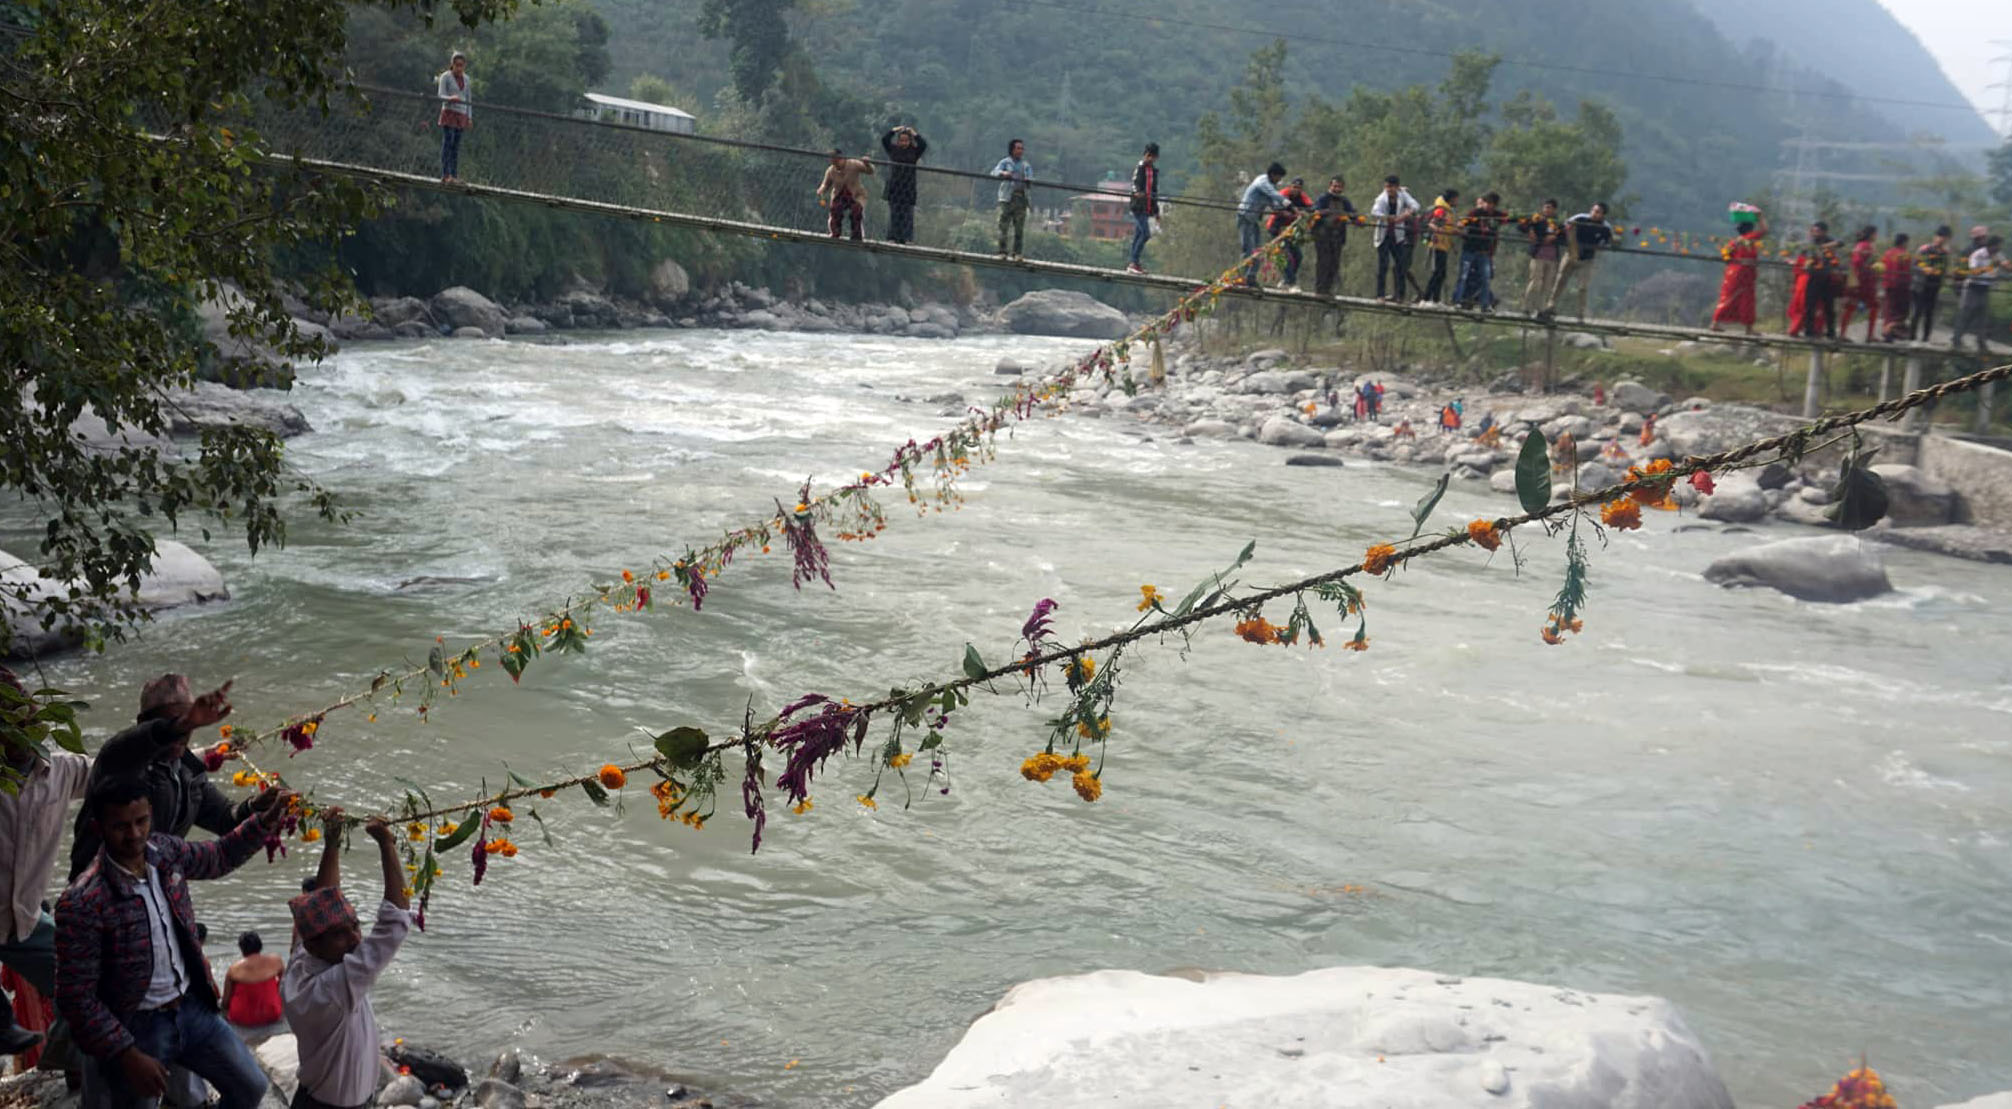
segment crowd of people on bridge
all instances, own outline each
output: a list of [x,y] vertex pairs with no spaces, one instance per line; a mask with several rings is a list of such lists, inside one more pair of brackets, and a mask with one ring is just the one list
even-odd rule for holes
[[[40,1053],[29,1065],[64,1071],[81,1090],[85,1109],[149,1107],[256,1109],[269,1081],[247,1046],[247,1036],[287,1026],[296,1034],[300,1065],[292,1109],[349,1109],[369,1104],[387,1073],[370,999],[371,987],[400,947],[411,925],[408,878],[388,823],[378,818],[364,824],[381,865],[383,891],[367,933],[340,885],[344,816],[335,808],[318,813],[325,849],[318,868],[288,905],[294,937],[285,959],[265,953],[258,932],[239,936],[240,959],[218,987],[202,945],[207,936],[189,884],[227,876],[265,848],[269,859],[283,827],[303,817],[297,795],[263,780],[256,796],[234,805],[209,778],[228,750],[190,747],[192,735],[230,715],[229,684],[197,698],[184,677],[170,673],[145,685],[136,722],[89,756],[10,743],[5,754],[16,788],[0,794],[0,872],[6,931],[0,957],[17,988],[10,1008],[0,1008],[0,1054]],[[37,708],[15,673],[0,666],[0,724],[16,739]],[[53,906],[45,899],[65,828],[77,803],[70,879]],[[205,841],[186,838],[198,826],[216,834]]]

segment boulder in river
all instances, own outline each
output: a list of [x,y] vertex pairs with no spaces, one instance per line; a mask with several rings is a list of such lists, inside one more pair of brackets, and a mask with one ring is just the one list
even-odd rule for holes
[[485,337],[500,338],[505,335],[509,316],[502,308],[478,292],[463,286],[453,286],[435,295],[430,304],[431,315],[456,333],[465,328],[478,329]]
[[1615,384],[1608,398],[1611,405],[1622,410],[1647,414],[1657,412],[1671,403],[1669,395],[1632,380],[1622,380]]
[[1008,330],[1015,333],[1094,339],[1119,339],[1130,333],[1131,328],[1123,313],[1083,293],[1063,290],[1038,290],[1024,295],[1004,307],[999,317]]
[[1849,603],[1890,592],[1892,587],[1877,549],[1852,536],[1837,535],[1784,540],[1751,548],[1715,559],[1703,572],[1705,580],[1730,588],[1767,587],[1802,600],[1825,603]]
[[198,381],[192,390],[174,390],[167,394],[169,403],[166,409],[171,434],[179,436],[198,436],[207,428],[235,425],[256,427],[286,438],[313,430],[299,409],[278,399],[270,392],[231,389],[211,382]]
[[1266,445],[1308,448],[1325,448],[1325,436],[1323,432],[1282,415],[1274,415],[1263,422],[1258,434],[1258,440]]
[[1940,526],[1955,522],[1958,512],[1957,494],[1951,486],[1914,466],[1901,464],[1872,465],[1871,471],[1879,475],[1883,482],[1888,496],[1887,518],[1894,527]]
[[1742,471],[1724,475],[1716,482],[1714,492],[1700,501],[1699,515],[1703,518],[1729,523],[1749,523],[1762,519],[1768,511],[1765,495],[1755,477],[1749,472]]
[[[158,610],[227,599],[230,594],[219,571],[206,559],[178,541],[157,538],[152,570],[141,576],[136,599],[141,607]],[[0,645],[0,658],[29,658],[81,645],[82,633],[57,626],[45,631],[31,616],[32,604],[23,604],[13,589],[0,593],[0,607],[13,634]],[[26,584],[28,599],[64,596],[68,587],[61,581],[42,578],[32,566],[0,550],[0,580],[12,585]]]
[[970,1109],[1033,1104],[1052,1109],[1117,1105],[1407,1106],[1411,1109],[1459,1109],[1479,1105],[1565,1109],[1730,1109],[1732,1101],[1702,1046],[1671,1002],[1655,997],[1594,994],[1501,979],[1451,977],[1404,968],[1336,967],[1285,977],[1225,973],[1175,977],[1111,970],[1021,983],[976,1021],[929,1078],[882,1101],[876,1109]]
[[1301,453],[1289,456],[1285,461],[1286,466],[1299,467],[1342,467],[1346,465],[1343,458],[1330,454]]

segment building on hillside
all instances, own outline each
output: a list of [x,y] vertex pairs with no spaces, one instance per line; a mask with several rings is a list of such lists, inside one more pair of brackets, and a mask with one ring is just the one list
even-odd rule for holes
[[1076,195],[1070,199],[1070,207],[1064,218],[1067,233],[1075,235],[1087,220],[1087,237],[1099,240],[1122,240],[1131,238],[1134,227],[1130,212],[1130,180],[1107,178],[1099,184],[1095,192]]
[[696,121],[693,115],[671,106],[632,100],[595,93],[586,93],[574,113],[576,117],[626,125],[679,134],[694,134]]

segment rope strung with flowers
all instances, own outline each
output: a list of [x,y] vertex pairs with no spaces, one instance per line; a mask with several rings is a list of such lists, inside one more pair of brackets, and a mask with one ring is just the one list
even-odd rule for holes
[[[1552,646],[1581,631],[1590,568],[1580,524],[1600,533],[1638,529],[1643,507],[1671,508],[1670,491],[1680,479],[1709,494],[1715,474],[1782,461],[1791,464],[1849,434],[1854,443],[1841,468],[1832,516],[1841,528],[1862,530],[1883,514],[1884,495],[1853,428],[2012,376],[2012,363],[1937,385],[1858,411],[1820,419],[1793,431],[1716,454],[1631,468],[1623,481],[1595,491],[1573,491],[1553,504],[1548,440],[1533,429],[1515,465],[1521,515],[1479,520],[1428,537],[1424,528],[1448,485],[1446,476],[1413,507],[1414,530],[1406,540],[1371,545],[1357,563],[1277,586],[1241,592],[1235,574],[1251,561],[1254,541],[1225,570],[1204,577],[1176,604],[1152,585],[1141,585],[1140,616],[1129,628],[1069,647],[1054,637],[1054,600],[1036,602],[1005,663],[988,664],[974,645],[965,644],[959,677],[903,688],[861,704],[810,692],[758,724],[749,713],[736,734],[716,740],[697,726],[677,726],[653,738],[653,757],[539,784],[509,770],[507,787],[470,801],[437,806],[423,790],[411,789],[391,810],[409,833],[404,848],[424,915],[444,853],[470,841],[474,882],[481,883],[491,856],[514,857],[520,849],[509,837],[519,800],[543,830],[536,803],[575,788],[603,807],[637,773],[657,777],[649,788],[661,816],[699,829],[715,815],[728,774],[723,755],[739,749],[741,809],[753,825],[752,850],[759,850],[767,821],[768,758],[782,762],[773,782],[794,814],[812,810],[811,785],[833,755],[864,753],[875,720],[888,726],[873,748],[874,780],[855,800],[872,810],[889,773],[900,782],[906,805],[914,796],[907,770],[918,755],[930,758],[925,788],[951,789],[946,728],[974,691],[1018,694],[1035,704],[1048,697],[1050,668],[1058,668],[1069,702],[1048,724],[1048,742],[1019,767],[1026,779],[1045,783],[1064,770],[1084,802],[1098,801],[1125,649],[1142,640],[1179,634],[1184,642],[1204,622],[1234,618],[1234,634],[1251,644],[1324,646],[1313,609],[1330,604],[1338,617],[1357,624],[1344,648],[1367,651],[1366,598],[1351,577],[1388,577],[1412,559],[1462,546],[1496,552],[1516,529],[1537,523],[1548,535],[1567,534],[1565,577],[1538,634]],[[278,775],[241,771],[237,781],[266,788],[281,784]],[[1284,625],[1266,619],[1265,606],[1289,600],[1293,606]]]
[[[424,662],[398,672],[383,670],[364,688],[354,690],[315,710],[294,714],[278,725],[243,736],[227,726],[222,743],[208,756],[213,771],[226,760],[281,738],[294,754],[312,748],[327,716],[388,696],[396,704],[412,683],[420,683],[419,716],[427,718],[442,690],[454,697],[488,651],[514,682],[544,652],[581,653],[594,633],[584,619],[597,605],[624,614],[689,603],[698,612],[718,576],[751,547],[766,555],[779,536],[793,556],[792,583],[795,589],[815,580],[835,589],[819,525],[836,526],[839,540],[865,542],[886,529],[889,519],[873,496],[874,490],[900,485],[921,516],[963,503],[955,484],[972,465],[993,461],[997,432],[1062,407],[1073,390],[1086,381],[1114,381],[1131,393],[1140,386],[1128,367],[1133,345],[1173,333],[1178,326],[1214,311],[1224,290],[1241,279],[1247,268],[1273,261],[1304,228],[1289,229],[1211,282],[1184,296],[1174,307],[1120,339],[1100,346],[1066,368],[1015,389],[929,441],[903,443],[879,471],[863,471],[857,479],[813,497],[807,480],[790,508],[778,501],[774,515],[727,532],[709,546],[658,555],[644,571],[621,570],[620,581],[593,585],[585,595],[566,598],[539,617],[450,652],[438,637]],[[678,590],[668,599],[657,595],[657,585],[674,582]],[[927,488],[918,482],[917,471],[926,463],[932,470]]]

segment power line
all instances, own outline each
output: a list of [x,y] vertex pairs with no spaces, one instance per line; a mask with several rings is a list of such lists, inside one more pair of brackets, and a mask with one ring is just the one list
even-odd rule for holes
[[[1460,55],[1460,51],[1391,44],[1182,19],[1174,17],[1083,7],[1051,0],[1009,0],[1014,4],[1052,9],[1107,19],[1124,19],[1298,42],[1320,43],[1392,53],[1450,59]],[[1864,96],[1844,91],[1782,89],[1764,85],[1534,61],[1500,57],[1500,65],[1585,75],[1659,81],[1669,83],[1763,93],[1786,93],[1817,98],[1944,110],[1978,111],[1972,104]]]

